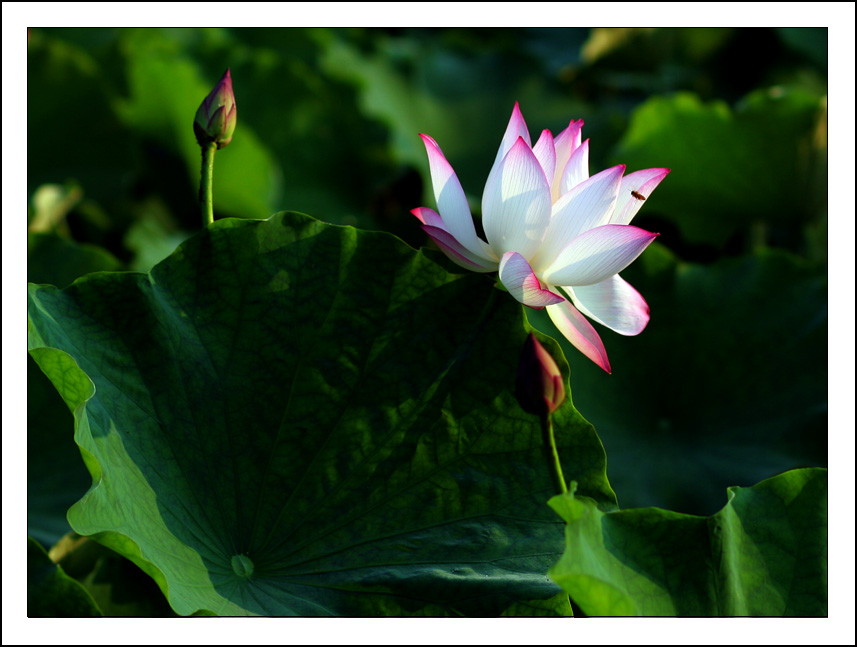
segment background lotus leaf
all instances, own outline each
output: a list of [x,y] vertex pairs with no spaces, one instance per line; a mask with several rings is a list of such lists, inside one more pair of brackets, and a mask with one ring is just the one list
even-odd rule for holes
[[656,508],[633,509],[604,513],[591,500],[571,494],[551,498],[550,505],[567,521],[565,554],[549,573],[590,616],[787,616],[814,617],[827,615],[827,471],[821,468],[790,471],[749,488],[730,488],[728,505],[709,518],[680,514]]

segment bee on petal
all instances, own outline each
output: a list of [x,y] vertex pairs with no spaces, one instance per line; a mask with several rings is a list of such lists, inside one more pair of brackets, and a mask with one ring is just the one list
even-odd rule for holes
[[647,199],[641,194],[634,190],[631,190],[631,192],[632,196],[638,200],[643,201]]

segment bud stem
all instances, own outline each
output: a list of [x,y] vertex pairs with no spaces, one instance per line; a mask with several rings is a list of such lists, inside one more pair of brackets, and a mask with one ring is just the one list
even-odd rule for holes
[[541,421],[543,445],[543,449],[557,494],[567,494],[567,486],[563,475],[553,432],[551,416],[549,413],[541,417]]
[[214,222],[213,211],[213,180],[214,156],[217,149],[217,142],[210,142],[201,146],[202,152],[202,158],[201,175],[199,191],[199,199],[204,227]]

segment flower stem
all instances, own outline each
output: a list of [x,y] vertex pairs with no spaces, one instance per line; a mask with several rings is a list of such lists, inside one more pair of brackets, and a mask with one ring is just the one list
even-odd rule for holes
[[541,417],[543,448],[548,465],[557,494],[566,494],[568,490],[564,479],[553,432],[552,423],[550,413]]
[[214,156],[217,149],[217,142],[210,142],[202,145],[202,158],[201,175],[199,191],[199,199],[202,215],[203,227],[213,223],[214,219],[213,214],[213,180]]

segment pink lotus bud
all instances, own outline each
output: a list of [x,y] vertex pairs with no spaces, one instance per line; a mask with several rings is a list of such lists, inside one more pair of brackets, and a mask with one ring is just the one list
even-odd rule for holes
[[237,113],[229,68],[227,69],[222,78],[201,104],[196,114],[194,124],[194,131],[198,142],[201,146],[216,141],[218,150],[227,145],[232,139],[237,120]]
[[565,396],[563,377],[554,359],[531,333],[526,341],[521,355],[518,372],[515,395],[524,411],[545,417],[556,410],[563,403]]

